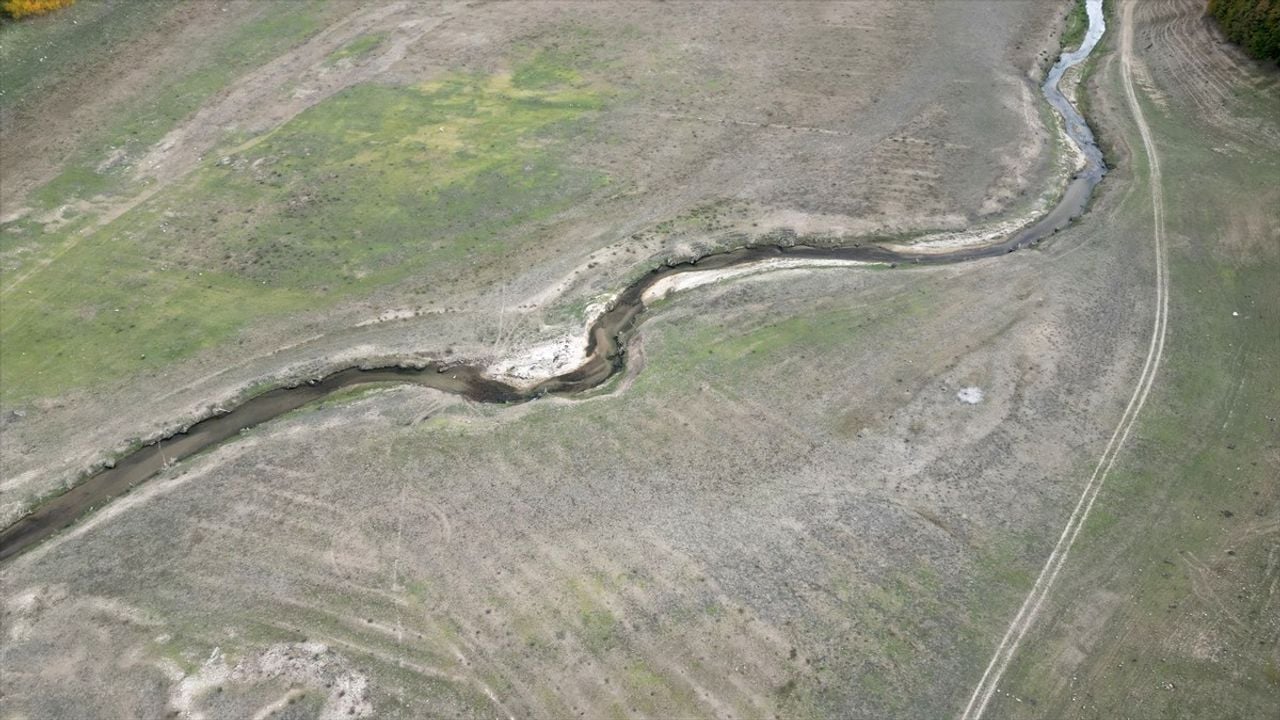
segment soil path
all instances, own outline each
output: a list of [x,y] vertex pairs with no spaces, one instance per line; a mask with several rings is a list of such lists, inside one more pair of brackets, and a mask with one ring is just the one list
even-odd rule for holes
[[[984,673],[960,716],[960,720],[977,720],[982,717],[1017,649],[1035,620],[1068,556],[1119,453],[1123,447],[1146,401],[1161,361],[1168,319],[1168,281],[1164,240],[1164,214],[1160,164],[1154,141],[1134,89],[1133,74],[1133,10],[1137,0],[1128,0],[1123,6],[1121,28],[1121,57],[1122,79],[1128,104],[1140,134],[1148,160],[1153,216],[1153,244],[1156,275],[1155,312],[1149,350],[1127,407],[1104,450],[1052,552],[1020,608],[997,647]],[[1101,5],[1101,0],[1090,0],[1090,8]]]

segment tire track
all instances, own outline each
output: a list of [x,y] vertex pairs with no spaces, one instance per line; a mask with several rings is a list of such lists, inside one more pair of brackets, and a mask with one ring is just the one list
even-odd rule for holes
[[1147,399],[1162,358],[1168,319],[1168,289],[1167,264],[1164,242],[1164,210],[1159,159],[1152,136],[1134,89],[1133,76],[1133,0],[1124,3],[1121,22],[1121,67],[1125,94],[1148,159],[1153,213],[1153,239],[1156,275],[1155,314],[1148,353],[1128,405],[1104,450],[1053,550],[1020,608],[997,647],[987,667],[960,715],[960,720],[979,720],[984,713],[1017,649],[1035,620],[1069,554],[1118,455],[1128,438]]

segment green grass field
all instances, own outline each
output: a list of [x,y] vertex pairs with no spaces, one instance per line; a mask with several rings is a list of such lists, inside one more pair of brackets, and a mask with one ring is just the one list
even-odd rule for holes
[[[565,163],[564,146],[609,96],[551,56],[539,55],[518,66],[512,75],[456,75],[419,87],[357,84],[304,112],[274,131],[214,154],[196,172],[88,236],[11,292],[0,311],[0,359],[5,371],[4,401],[16,401],[120,377],[229,341],[255,318],[322,307],[412,275],[422,288],[458,275],[479,257],[512,249],[509,229],[547,217],[607,183],[607,176]],[[50,201],[99,192],[103,176],[81,168],[70,170],[41,191]],[[35,245],[50,252],[83,225],[73,220]],[[7,248],[26,242],[38,228],[28,219],[8,231]]]

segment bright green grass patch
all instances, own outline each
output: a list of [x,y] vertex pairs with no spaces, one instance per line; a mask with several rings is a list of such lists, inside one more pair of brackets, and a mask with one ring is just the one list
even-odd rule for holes
[[515,90],[506,78],[459,77],[419,89],[358,85],[303,113],[272,135],[206,169],[178,199],[171,222],[177,232],[200,238],[216,218],[208,212],[180,212],[187,199],[199,199],[204,208],[230,213],[232,223],[219,223],[217,241],[190,248],[205,262],[254,281],[310,288],[353,286],[402,277],[410,264],[459,262],[473,255],[504,249],[494,235],[513,224],[547,217],[605,181],[602,176],[566,166],[561,160],[561,142],[572,130],[568,123],[601,105],[595,96],[582,92],[537,93]]
[[308,110],[275,131],[207,163],[180,185],[160,194],[86,238],[7,297],[0,309],[0,360],[4,374],[0,395],[6,402],[48,395],[171,362],[231,339],[256,318],[323,307],[335,300],[414,275],[426,286],[455,280],[476,257],[515,250],[518,240],[504,232],[564,209],[607,181],[603,175],[564,163],[565,145],[591,112],[602,107],[603,95],[589,89],[521,90],[508,77],[467,75],[415,88],[366,85],[353,87]]

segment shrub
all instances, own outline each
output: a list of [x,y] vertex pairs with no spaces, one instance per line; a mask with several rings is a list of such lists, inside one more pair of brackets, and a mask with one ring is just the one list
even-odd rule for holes
[[1207,13],[1214,17],[1228,39],[1240,46],[1250,55],[1256,58],[1273,60],[1280,63],[1280,0],[1209,0]]
[[20,19],[24,17],[44,14],[73,4],[76,0],[0,0],[0,13],[14,19]]

